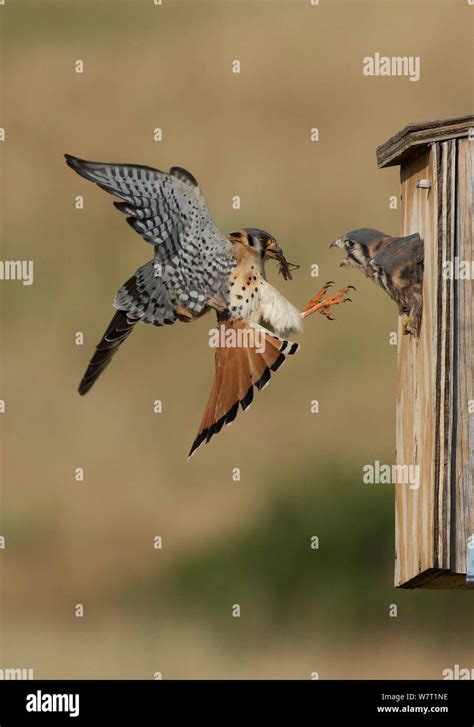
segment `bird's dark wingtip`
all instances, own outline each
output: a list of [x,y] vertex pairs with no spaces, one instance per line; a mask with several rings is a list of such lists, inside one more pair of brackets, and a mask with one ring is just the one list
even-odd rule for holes
[[192,446],[188,455],[188,461],[191,459],[199,447],[201,445],[194,442]]
[[209,432],[209,429],[206,428],[198,435],[193,443],[188,456],[188,460],[190,459],[206,440]]
[[84,396],[91,388],[95,381],[95,379],[90,380],[86,378],[83,378],[80,383],[77,390],[80,396]]
[[83,160],[79,158],[69,154],[65,153],[64,156],[66,162],[68,166],[76,171],[82,170],[81,169],[86,162]]

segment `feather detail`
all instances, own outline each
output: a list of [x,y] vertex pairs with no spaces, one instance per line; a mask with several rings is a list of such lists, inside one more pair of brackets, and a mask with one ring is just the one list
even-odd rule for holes
[[302,329],[303,323],[300,311],[292,304],[275,288],[264,279],[261,286],[259,305],[259,312],[261,320],[268,323],[278,335],[284,336],[295,333],[299,333]]
[[102,372],[109,364],[113,356],[117,351],[125,339],[129,336],[138,320],[130,320],[124,311],[118,310],[115,314],[107,329],[98,345],[78,388],[79,394],[83,395],[88,392]]
[[229,321],[221,323],[221,339],[215,353],[215,377],[203,417],[196,437],[190,450],[189,457],[205,442],[209,442],[213,435],[218,433],[225,424],[230,424],[237,416],[239,404],[244,412],[252,403],[254,386],[261,391],[268,383],[271,376],[284,362],[287,354],[292,356],[298,349],[298,345],[287,341],[271,333],[261,326],[245,321]]

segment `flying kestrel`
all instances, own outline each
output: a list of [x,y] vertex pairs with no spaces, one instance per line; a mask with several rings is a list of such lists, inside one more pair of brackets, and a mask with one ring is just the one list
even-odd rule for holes
[[402,319],[403,332],[417,336],[419,332],[423,307],[423,280],[424,246],[423,241],[417,233],[404,237],[393,237],[378,230],[362,228],[350,231],[340,238],[333,241],[330,246],[338,246],[347,253],[340,266],[351,265],[361,270],[367,277],[375,282],[397,303]]
[[236,417],[240,405],[245,411],[252,403],[254,386],[261,390],[288,356],[297,352],[298,345],[287,340],[287,336],[301,331],[303,318],[317,311],[328,317],[332,306],[346,301],[347,287],[325,300],[329,284],[323,287],[302,313],[265,280],[264,260],[275,258],[285,279],[291,278],[291,267],[274,237],[262,230],[247,227],[224,237],[213,221],[196,179],[181,167],[172,167],[168,173],[146,166],[85,161],[66,154],[67,164],[80,175],[122,200],[113,204],[127,216],[127,221],[154,249],[153,259],[142,266],[117,292],[113,303],[117,311],[99,343],[79,386],[80,395],[87,393],[138,321],[160,326],[178,321],[192,322],[213,308],[216,313],[219,333],[215,356],[215,378],[201,424],[189,455]]

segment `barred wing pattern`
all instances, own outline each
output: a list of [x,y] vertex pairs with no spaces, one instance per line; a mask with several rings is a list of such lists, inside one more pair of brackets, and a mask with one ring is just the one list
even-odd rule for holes
[[233,246],[217,228],[210,215],[204,198],[194,177],[182,168],[174,167],[167,173],[147,166],[96,162],[90,162],[66,155],[67,164],[82,176],[123,201],[113,203],[121,212],[127,215],[127,221],[146,241],[154,246],[154,260],[141,267],[118,291],[114,303],[115,307],[126,312],[130,318],[157,325],[174,323],[177,319],[191,320],[204,312],[211,300],[214,304],[225,303],[227,296],[227,276],[236,263],[233,253]]

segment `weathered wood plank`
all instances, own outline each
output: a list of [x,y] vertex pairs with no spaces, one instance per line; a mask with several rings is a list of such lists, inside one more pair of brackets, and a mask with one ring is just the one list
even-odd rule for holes
[[[434,459],[434,408],[436,379],[435,374],[436,307],[436,286],[431,285],[438,275],[438,261],[436,240],[437,228],[436,209],[433,203],[437,193],[437,181],[432,157],[426,150],[402,167],[402,235],[408,235],[418,231],[425,241],[424,310],[419,339],[402,335],[401,319],[399,325],[397,420],[397,465],[414,464],[419,467],[420,485],[418,490],[412,490],[405,485],[396,485],[396,562],[395,585],[401,585],[433,567]],[[417,182],[423,179],[431,182],[431,189],[417,188]]]
[[377,147],[377,161],[379,168],[397,165],[407,161],[410,156],[417,153],[421,147],[426,147],[428,144],[454,138],[468,137],[469,129],[474,127],[474,115],[457,117],[433,121],[414,123],[408,125],[384,143]]
[[[462,573],[466,573],[468,556],[468,541],[474,530],[474,412],[469,412],[470,404],[474,399],[474,300],[473,291],[474,281],[470,279],[455,280],[456,369],[456,423],[455,450],[453,458],[453,490],[454,510],[453,514],[455,525],[452,540],[452,569]],[[474,164],[474,143],[467,140],[459,140],[458,146],[457,214],[456,223],[457,230],[455,255],[459,260],[471,263],[474,259],[474,220],[473,215],[474,203],[473,178]]]
[[452,451],[455,423],[454,400],[454,375],[455,371],[454,338],[454,288],[453,281],[443,275],[443,266],[446,261],[454,262],[455,238],[455,221],[456,139],[433,145],[432,150],[437,179],[437,193],[435,203],[437,220],[436,251],[438,258],[437,275],[429,282],[437,292],[436,317],[436,338],[434,342],[436,355],[435,421],[434,504],[434,544],[433,567],[447,569],[451,568],[452,490]]
[[411,580],[400,585],[401,588],[411,589],[416,588],[420,588],[436,590],[445,589],[453,589],[472,590],[473,586],[466,584],[465,574],[461,573],[454,573],[449,570],[435,569],[433,568],[417,576]]
[[[474,144],[465,138],[441,141],[419,150],[416,155],[405,159],[401,170],[402,192],[402,235],[418,232],[425,240],[424,307],[422,324],[419,339],[403,335],[399,324],[398,392],[397,403],[397,465],[415,464],[419,466],[420,486],[417,491],[403,485],[396,486],[396,551],[395,584],[405,588],[473,588],[465,583],[468,554],[468,539],[474,532],[474,412],[468,411],[474,399],[474,335],[473,282],[443,274],[448,261],[456,271],[456,261],[474,261],[473,200]],[[420,180],[429,181],[428,188],[416,187]]]

